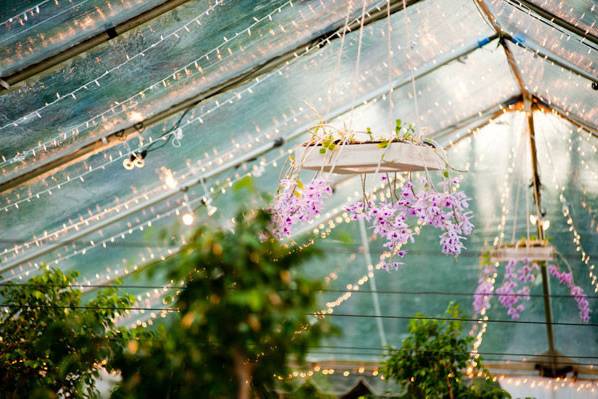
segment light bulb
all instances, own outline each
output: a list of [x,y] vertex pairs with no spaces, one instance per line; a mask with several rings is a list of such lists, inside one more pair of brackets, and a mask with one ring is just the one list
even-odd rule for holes
[[218,208],[210,204],[208,204],[207,207],[207,212],[208,216],[212,216],[213,215],[217,212]]
[[134,165],[133,161],[130,160],[132,159],[127,158],[123,160],[123,167],[127,170],[131,170],[133,169],[135,165]]
[[537,221],[537,217],[535,215],[531,215],[530,214],[529,219],[531,223],[531,224],[536,225]]
[[134,166],[135,166],[139,168],[143,168],[145,164],[145,163],[144,159],[140,157],[136,157],[134,161],[133,162]]
[[177,187],[178,183],[177,181],[172,174],[168,174],[165,179],[165,183],[169,188],[173,189]]
[[135,123],[137,123],[143,121],[144,117],[143,116],[140,112],[135,111],[131,111],[133,112],[128,113],[128,116],[131,121]]
[[192,212],[189,211],[184,214],[183,213],[182,220],[183,224],[189,226],[193,224],[195,218]]
[[545,220],[542,222],[543,230],[545,231],[549,229],[550,225],[550,221],[549,220]]

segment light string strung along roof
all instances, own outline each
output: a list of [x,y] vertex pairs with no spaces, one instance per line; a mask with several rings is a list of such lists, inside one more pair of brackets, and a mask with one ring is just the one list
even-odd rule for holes
[[[28,19],[27,15],[28,13],[32,16],[40,13],[41,8],[47,5],[51,5],[55,4],[58,6],[53,0],[44,0],[40,2],[21,11],[17,14],[10,17],[0,22],[0,25],[4,25],[8,30],[13,26],[11,22],[17,22],[22,26]],[[22,16],[23,22],[20,21]]]
[[[563,69],[549,60],[538,62],[537,58],[532,54],[522,54],[522,56],[517,58],[518,65],[526,79],[526,85],[532,92],[543,100],[550,106],[555,106],[562,109],[566,115],[572,114],[577,116],[586,121],[592,122],[592,114],[596,112],[595,104],[591,101],[585,101],[583,96],[575,95],[582,90],[590,90],[591,81],[580,77],[569,71]],[[552,71],[556,71],[557,67],[560,73],[558,78],[552,75]],[[563,94],[567,95],[568,101],[562,102]]]
[[[356,190],[352,195],[349,195],[346,201],[335,208],[322,214],[307,224],[317,224],[317,227],[313,228],[312,233],[322,239],[327,238],[335,228],[342,224],[351,222],[344,207],[362,194]],[[334,300],[327,302],[325,309],[317,312],[318,317],[325,317],[327,314],[331,314],[334,308],[339,306],[353,296],[351,292],[347,291]],[[368,268],[368,272],[359,278],[353,283],[347,285],[347,290],[357,290],[373,276],[373,267],[371,264]],[[333,271],[323,279],[328,283],[338,278],[337,271]],[[312,239],[305,244],[291,249],[291,251],[301,250],[312,245],[316,242]],[[312,227],[308,227],[295,233],[298,237],[309,231]],[[383,184],[373,191],[373,195],[388,187]],[[348,259],[355,260],[356,254],[354,253]]]
[[[58,146],[70,137],[79,136],[87,128],[94,127],[101,121],[106,126],[106,118],[111,112],[113,117],[129,110],[127,119],[143,114],[131,112],[141,104],[141,100],[154,89],[161,87],[165,88],[176,81],[183,82],[199,74],[203,77],[195,83],[202,83],[206,80],[204,69],[209,66],[199,64],[201,60],[210,61],[211,57],[217,59],[212,66],[223,64],[227,56],[222,57],[221,49],[228,48],[227,54],[232,58],[231,46],[236,40],[245,34],[252,35],[251,31],[267,22],[273,21],[273,16],[282,12],[285,7],[293,7],[292,1],[288,1],[261,18],[255,18],[249,26],[234,34],[230,39],[225,36],[223,41],[219,45],[208,51],[199,57],[169,73],[166,77],[145,88],[132,96],[122,101],[117,101],[115,105],[104,111],[71,128],[70,133],[64,132],[6,161],[6,165],[22,161],[25,157],[37,154]],[[39,112],[54,104],[66,98],[76,99],[75,94],[88,88],[94,84],[99,87],[101,79],[105,78],[113,71],[120,69],[124,63],[114,67],[76,89],[66,94],[58,94],[55,100],[21,118],[21,123],[36,117],[41,118]],[[216,7],[217,3],[192,20],[162,39],[165,40],[168,36],[177,38],[184,32],[190,32],[189,26],[200,25],[200,18],[210,13]],[[127,62],[143,55],[150,49],[158,45],[162,41],[161,39],[128,59]],[[14,121],[1,126],[0,130],[12,126],[18,126],[20,121]],[[288,34],[282,25],[278,25],[275,29]],[[238,51],[245,52],[248,50],[241,45]],[[274,33],[269,26],[264,26],[263,29],[269,29],[270,34]],[[235,65],[238,70],[242,63],[236,62]],[[314,14],[319,7],[310,8]],[[293,21],[293,26],[299,26],[297,21]],[[187,84],[186,87],[191,87],[196,85]],[[245,57],[245,62],[249,57]],[[172,93],[168,94],[172,97]]]
[[219,161],[222,162],[222,161],[223,160]]
[[318,46],[313,46],[316,47]]
[[[286,380],[302,380],[313,379],[316,375],[320,374],[324,376],[341,375],[344,377],[353,377],[370,379],[374,377],[384,381],[385,377],[380,371],[379,366],[379,362],[363,361],[365,360],[358,361],[356,366],[335,364],[338,360],[314,360],[312,366],[307,369],[295,369],[291,371],[285,376],[278,375],[274,377],[281,381]],[[504,371],[491,377],[493,381],[498,381],[503,387],[505,384],[517,387],[524,386],[533,389],[540,389],[551,392],[564,391],[566,395],[570,391],[594,393],[598,390],[598,382],[593,378],[585,379],[566,377],[549,378],[545,377],[521,376],[510,374],[504,374]],[[489,362],[488,366],[492,371],[494,367],[499,371],[501,363]],[[507,364],[514,360],[506,361]]]
[[[180,203],[172,209],[159,213],[154,213],[154,216],[142,222],[140,220],[137,224],[127,226],[125,229],[107,237],[103,237],[97,240],[89,240],[87,245],[82,248],[75,248],[70,252],[64,253],[56,257],[48,263],[57,265],[70,258],[79,255],[85,255],[87,251],[100,246],[106,248],[117,239],[125,239],[125,237],[132,234],[136,231],[142,231],[147,227],[152,227],[152,224],[166,217],[180,214],[182,210],[190,206],[196,206],[204,204],[204,195]],[[234,179],[228,177],[224,183],[216,181],[210,190],[213,194],[216,190],[214,189],[218,186],[218,191],[224,194],[226,191],[226,187],[231,187],[237,181],[246,176],[258,175],[257,170],[241,175],[237,173]],[[39,269],[41,262],[29,262],[29,268],[18,267],[18,273],[13,269],[8,279],[12,279],[16,278],[21,279],[29,275],[32,270]],[[268,161],[262,162],[259,158],[257,161],[263,169],[264,167],[274,165],[288,154],[281,151],[281,154]],[[163,259],[167,255],[171,255],[176,252],[176,248],[166,248],[160,258]],[[156,258],[149,247],[150,254],[148,261]],[[168,184],[165,181],[158,189],[168,188]],[[115,276],[121,276],[124,274],[114,271]],[[145,264],[146,258],[142,257],[141,261]],[[138,266],[134,266],[132,271],[136,271]],[[125,268],[125,275],[129,270]],[[98,274],[95,279],[100,279]],[[178,181],[174,186],[178,187]],[[260,169],[259,174],[264,172]],[[266,160],[263,156],[261,159]]]
[[[24,202],[28,202],[34,198],[38,198],[42,194],[50,194],[56,189],[61,189],[66,184],[74,181],[77,179],[83,181],[84,177],[93,171],[106,166],[128,156],[128,152],[118,151],[120,155],[116,156],[109,155],[109,160],[93,168],[89,166],[88,170],[75,177],[67,176],[66,181],[56,183],[36,193],[32,193],[25,197],[16,199],[11,201],[0,209],[6,211],[12,207],[18,208],[18,205]],[[201,115],[190,118],[184,123],[178,126],[179,129],[173,130],[161,136],[157,139],[166,141],[180,130],[185,128],[189,125],[199,120],[200,124],[204,123],[203,118],[226,104],[230,104],[234,101],[241,99],[243,94],[248,92],[253,94],[253,89],[273,76],[277,76],[275,73],[271,73],[255,80],[253,84],[241,91],[236,93],[227,100],[220,102],[216,100],[216,106],[203,112]],[[139,152],[149,145],[153,144],[154,140],[150,135],[148,144],[141,144],[134,150],[129,152]],[[328,38],[324,39],[310,48],[306,49],[304,54],[308,54],[310,50],[319,48],[321,44],[330,39],[334,34]],[[292,64],[286,64],[283,69],[278,71],[279,76],[282,71],[286,72],[291,68]],[[320,52],[319,55],[325,54]]]
[[[555,173],[552,173],[553,184],[558,191],[558,195],[561,206],[562,215],[566,223],[569,227],[568,229],[571,234],[572,239],[572,243],[575,249],[580,255],[580,262],[586,266],[589,280],[593,287],[595,292],[598,293],[598,276],[595,271],[595,265],[592,261],[590,255],[586,251],[583,246],[580,235],[573,219],[569,204],[565,195],[565,184],[559,185]],[[551,166],[551,170],[556,171],[552,155],[553,151],[552,145],[549,140],[545,140],[545,143],[547,151],[547,156]],[[574,135],[574,132],[570,130],[570,135]]]
[[[339,226],[343,221],[346,223],[351,222],[343,209],[344,203],[336,208],[320,216],[322,220],[314,220],[310,223],[319,223],[318,227],[314,229],[313,233],[317,235],[319,234],[322,239],[327,237],[335,227]],[[140,317],[135,321],[136,325],[146,327],[142,324],[149,318],[155,318],[157,313],[153,311],[145,317]],[[163,290],[161,296],[153,298],[153,302],[145,303],[149,307],[157,306],[164,298],[167,290]],[[324,277],[324,281],[328,284],[338,278],[338,268]],[[294,252],[302,250],[307,247],[313,245],[315,241],[313,239],[300,246],[291,247],[289,252]],[[351,293],[340,296],[343,298],[338,305],[328,302],[327,307],[336,307],[346,300],[351,297]],[[350,262],[356,259],[355,253],[348,257]],[[359,281],[359,286],[366,282],[367,276],[362,283],[363,277]],[[295,233],[298,236],[309,230],[305,229],[304,231]],[[344,213],[344,217],[339,216]],[[347,286],[353,286],[351,283]],[[359,195],[356,191],[355,195]],[[336,223],[331,220],[334,219]],[[354,285],[357,286],[358,282]],[[161,312],[164,314],[167,312]],[[135,313],[136,311],[131,312]]]
[[[508,201],[511,191],[511,177],[516,169],[515,165],[518,157],[516,155],[521,144],[521,135],[517,135],[517,144],[512,147],[508,155],[507,168],[504,178],[499,201],[500,207],[500,220],[497,229],[497,233],[493,241],[493,246],[496,247],[504,240],[505,230],[508,216],[510,209],[508,205]],[[474,336],[474,340],[472,346],[472,354],[466,372],[468,376],[472,376],[478,364],[479,355],[479,351],[488,328],[488,317],[487,313],[491,306],[489,301],[484,301],[479,313],[481,318],[477,323],[473,324],[469,332],[469,336]],[[496,284],[498,261],[494,265],[494,271],[488,274],[481,270],[480,274],[493,292]],[[522,131],[521,129],[513,128],[514,132]]]
[[[17,36],[21,36],[25,33],[46,23],[60,16],[73,9],[77,8],[90,1],[91,0],[81,0],[73,5],[69,0],[70,6],[71,7],[65,8],[54,14],[48,16],[40,21],[28,23],[28,22],[33,21],[33,17],[41,14],[41,8],[52,0],[46,0],[6,20],[0,24],[5,26],[8,30],[16,26],[16,24],[11,24],[13,21],[26,28],[22,30],[18,30],[14,33],[1,39],[0,44],[5,42]],[[50,4],[60,5],[57,1],[53,1]]]
[[512,42],[529,53],[540,57],[551,65],[556,66],[555,62],[550,57],[559,62],[564,61],[591,74],[597,70],[591,54],[597,50],[590,42],[563,30],[551,21],[544,19],[540,22],[535,14],[518,9],[521,4],[514,5],[513,0],[489,0],[495,7],[495,13],[499,21],[503,18],[506,23],[501,23],[501,29],[510,36]]
[[[45,151],[52,147],[57,147],[70,137],[79,135],[87,127],[94,126],[101,121],[110,113],[116,115],[127,110],[133,110],[137,101],[143,99],[145,95],[155,88],[166,85],[165,82],[173,80],[179,73],[183,73],[188,78],[188,69],[193,67],[202,74],[203,68],[198,64],[202,60],[210,61],[210,56],[220,53],[220,49],[227,45],[229,46],[243,34],[247,34],[259,24],[265,21],[271,21],[272,15],[282,11],[281,7],[263,17],[255,21],[248,27],[237,33],[230,39],[225,38],[221,43],[185,65],[176,69],[161,80],[153,83],[127,99],[116,102],[117,104],[99,113],[71,128],[70,133],[65,132],[48,140],[1,163],[0,166],[22,161],[26,157]],[[100,88],[100,81],[108,77],[112,72],[117,71],[133,60],[143,57],[149,51],[168,39],[174,38],[179,39],[181,34],[190,33],[189,27],[200,26],[202,17],[208,15],[225,0],[220,0],[187,23],[165,36],[161,35],[160,39],[132,56],[127,56],[127,60],[113,67],[70,92],[61,95],[57,93],[56,99],[18,119],[0,126],[0,130],[11,127],[15,127],[36,117],[42,120],[41,112],[65,99],[70,98],[76,101],[76,94],[87,90],[94,85]],[[129,103],[133,104],[133,108],[126,108]],[[222,56],[220,56],[218,61],[222,63]],[[283,7],[293,3],[289,1]],[[120,112],[115,111],[120,108]]]
[[[5,50],[5,55],[2,60],[10,70],[25,67],[40,60],[39,54],[51,51],[62,50],[75,40],[87,39],[99,29],[105,29],[104,25],[120,21],[122,15],[126,15],[137,10],[147,10],[147,5],[153,2],[140,0],[92,2],[91,6],[86,9],[81,7],[90,1],[85,0],[73,5],[71,1],[62,1],[72,6],[63,10],[36,24],[27,27],[22,31],[12,35],[8,39],[18,38],[12,41],[11,46],[3,46],[0,50]],[[50,29],[41,29],[34,35],[22,35],[48,21],[59,17],[74,9],[73,15],[65,15],[69,18],[62,18],[61,29],[57,31]],[[22,26],[26,26],[24,20],[30,18],[25,15],[19,22]],[[53,0],[58,5],[61,0]]]

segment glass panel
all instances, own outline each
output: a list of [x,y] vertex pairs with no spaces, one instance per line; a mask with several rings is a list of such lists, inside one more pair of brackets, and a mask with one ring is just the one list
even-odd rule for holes
[[8,160],[2,163],[4,174],[29,166],[31,161],[47,159],[54,151],[62,153],[139,122],[167,109],[176,104],[217,87],[221,83],[250,71],[268,60],[315,38],[344,22],[347,11],[339,2],[316,4],[278,0],[259,3],[247,0],[240,2],[227,2],[219,6],[210,6],[201,2],[188,3],[159,18],[76,59],[73,63],[38,82],[34,86],[13,92],[0,98],[5,119],[0,126],[0,138]]
[[519,3],[500,0],[491,0],[490,2],[494,9],[493,13],[497,16],[500,26],[518,41],[529,47],[531,55],[538,48],[550,55],[557,57],[586,71],[593,76],[598,76],[598,49],[596,45],[575,35],[569,33],[550,22],[540,19],[533,13],[526,11],[528,9],[515,7]]
[[572,24],[594,35],[598,35],[598,26],[596,22],[596,17],[597,7],[596,2],[589,0],[532,0],[532,2],[558,17],[563,19]]
[[82,0],[66,1],[49,0],[30,5],[26,8],[8,6],[0,16],[0,76],[8,76],[28,66],[39,62],[125,21],[164,2],[164,0],[155,0],[143,1],[137,0],[125,2],[119,1]]
[[510,46],[520,68],[527,86],[531,92],[546,102],[559,108],[594,126],[598,126],[598,104],[595,100],[596,92],[592,87],[592,83],[549,62],[534,56],[528,52],[516,46]]

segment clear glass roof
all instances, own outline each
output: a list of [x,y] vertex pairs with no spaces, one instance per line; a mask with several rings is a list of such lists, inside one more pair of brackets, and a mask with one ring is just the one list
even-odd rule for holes
[[[305,140],[308,129],[323,119],[336,126],[387,131],[397,118],[414,123],[419,131],[445,145],[452,165],[465,170],[463,188],[472,198],[476,229],[459,258],[442,256],[435,232],[424,232],[411,248],[407,264],[395,273],[367,268],[383,251],[381,240],[362,241],[358,223],[345,223],[341,207],[360,197],[361,183],[358,177],[335,177],[335,194],[320,219],[300,229],[314,234],[329,255],[326,260],[307,265],[302,272],[329,282],[319,303],[340,302],[330,319],[342,327],[343,336],[327,341],[310,355],[310,359],[365,361],[380,359],[385,342],[397,345],[406,332],[407,319],[417,312],[440,316],[450,301],[457,301],[468,314],[480,273],[479,253],[502,234],[505,241],[527,235],[531,205],[529,150],[519,88],[498,37],[471,0],[428,0],[395,2],[387,19],[386,1],[365,1],[364,27],[360,29],[362,2],[192,0],[0,93],[0,273],[3,279],[27,279],[43,262],[80,271],[82,283],[99,284],[123,277],[126,283],[156,287],[132,289],[141,304],[157,308],[172,282],[130,275],[146,262],[173,254],[190,229],[177,222],[187,203],[197,210],[199,222],[230,224],[236,204],[230,185],[250,172],[261,190],[274,192],[289,152]],[[571,267],[576,281],[589,294],[597,290],[590,273],[598,255],[598,163],[597,148],[598,104],[590,77],[598,78],[596,43],[563,33],[563,28],[521,10],[514,1],[492,0],[487,2],[501,25],[519,44],[508,43],[528,91],[545,106],[534,111],[544,209],[551,224],[548,234],[558,251],[562,267]],[[8,2],[0,7],[0,75],[4,79],[23,68],[46,59],[163,2],[77,0],[70,2]],[[489,322],[480,351],[490,353],[489,360],[509,362],[546,351],[542,286],[535,286],[523,320],[539,324]],[[598,329],[579,324],[575,303],[559,285],[552,286],[557,347],[564,355],[598,355],[593,347]],[[595,35],[598,11],[592,1],[533,0],[535,5]],[[124,169],[122,164],[132,151],[147,149],[144,168]],[[208,218],[200,198],[210,195],[219,212]],[[490,319],[508,320],[506,312],[494,301],[489,313]],[[134,313],[122,323],[146,322],[152,313]],[[165,185],[165,167],[172,172],[180,186],[173,189]],[[172,242],[161,241],[161,230],[172,230]],[[366,188],[375,191],[378,181],[371,177]],[[382,318],[371,317],[377,300]]]

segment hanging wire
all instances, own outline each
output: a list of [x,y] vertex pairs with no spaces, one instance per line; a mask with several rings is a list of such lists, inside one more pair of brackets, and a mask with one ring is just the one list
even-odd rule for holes
[[358,43],[354,75],[351,86],[352,86],[351,103],[352,103],[350,111],[350,120],[349,125],[352,130],[353,112],[355,108],[355,101],[356,90],[354,86],[355,84],[359,85],[359,81],[360,61],[361,53],[363,38],[364,25],[366,10],[366,0],[363,0],[362,4],[360,26],[359,30]]
[[[395,315],[382,315],[362,314],[340,313],[332,313],[324,315],[320,313],[306,313],[305,316],[326,317],[363,318],[377,318],[401,320],[430,320],[443,321],[476,322],[483,321],[487,323],[508,324],[537,325],[542,325],[549,324],[545,321],[533,320],[494,319],[486,318],[482,319],[470,318],[461,318],[441,317],[414,315],[409,316]],[[2,303],[0,307],[18,309],[38,308],[39,309],[76,309],[99,310],[121,310],[144,311],[153,311],[180,312],[180,309],[175,307],[132,307],[104,306],[70,305],[52,305],[30,304]],[[571,326],[598,327],[598,323],[553,322],[552,325]]]

